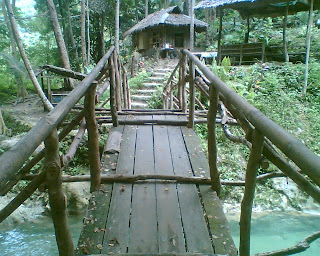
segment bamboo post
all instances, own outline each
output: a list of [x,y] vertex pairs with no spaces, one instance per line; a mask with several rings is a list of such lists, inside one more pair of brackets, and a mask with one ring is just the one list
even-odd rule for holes
[[195,76],[195,65],[193,61],[191,60],[189,60],[189,90],[190,92],[189,97],[190,95],[189,102],[189,120],[188,127],[190,128],[194,128],[195,102],[195,86],[194,82]]
[[110,107],[112,119],[113,126],[116,127],[119,125],[118,120],[118,116],[117,112],[115,95],[116,93],[116,86],[115,69],[114,64],[113,57],[110,57]]
[[210,104],[208,113],[207,117],[208,139],[208,156],[210,172],[211,181],[212,181],[211,185],[212,189],[216,191],[218,196],[220,195],[221,190],[221,186],[219,174],[217,166],[217,147],[216,142],[215,125],[216,115],[218,108],[218,91],[212,86],[210,86]]
[[122,70],[122,88],[123,92],[124,106],[125,109],[128,109],[128,96],[126,82],[127,82],[126,79],[126,74],[125,69],[121,64]]
[[243,198],[241,205],[240,228],[240,246],[239,250],[240,252],[240,256],[250,256],[250,238],[251,220],[252,208],[254,196],[256,182],[259,165],[261,159],[264,142],[264,136],[256,129],[253,131],[252,148],[247,166],[246,176],[245,181],[245,190]]
[[283,21],[283,51],[285,62],[289,62],[289,57],[287,49],[286,31],[287,25],[287,19],[289,6],[289,2],[287,2],[286,9],[285,8],[285,13]]
[[74,255],[74,250],[73,243],[70,230],[68,224],[66,209],[67,202],[66,201],[66,197],[63,192],[62,187],[61,165],[60,161],[59,152],[59,140],[56,128],[52,132],[45,141],[45,169],[47,176],[47,182],[51,212],[55,230],[57,245],[58,243],[59,255],[62,256],[70,256]]
[[114,52],[113,55],[113,62],[114,66],[113,67],[115,74],[115,90],[116,102],[117,110],[120,111],[121,111],[121,79],[119,73],[118,65],[118,61],[116,52]]
[[186,113],[187,111],[187,103],[186,86],[186,55],[184,54],[183,53],[182,58],[183,58],[181,68],[181,98],[182,102],[181,103],[182,112]]
[[307,30],[306,39],[306,50],[305,69],[304,82],[303,91],[303,95],[305,95],[307,90],[308,76],[309,62],[311,42],[311,29],[313,21],[313,10],[314,0],[311,0],[310,5],[309,13]]
[[97,126],[95,112],[95,98],[96,86],[91,85],[86,93],[84,104],[86,124],[87,124],[88,136],[88,155],[90,163],[91,184],[90,191],[92,192],[98,190],[100,187],[100,164],[99,141],[98,128]]

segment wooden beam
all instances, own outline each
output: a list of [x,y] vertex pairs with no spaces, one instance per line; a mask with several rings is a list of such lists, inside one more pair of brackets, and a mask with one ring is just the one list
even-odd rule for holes
[[41,119],[27,134],[24,138],[17,143],[8,151],[3,154],[0,159],[1,164],[0,167],[0,189],[17,174],[24,163],[45,138],[57,127],[83,95],[90,86],[104,66],[114,49],[112,46],[109,50],[99,62],[89,75],[62,101],[46,116]]
[[45,141],[45,161],[46,183],[48,188],[49,200],[51,211],[52,218],[54,225],[56,237],[57,242],[60,256],[70,256],[74,255],[74,250],[72,238],[68,223],[66,208],[67,206],[66,197],[63,192],[62,187],[61,166],[59,154],[59,141],[58,137],[57,130],[54,130],[48,137]]
[[216,191],[218,196],[220,195],[221,191],[221,186],[218,168],[217,167],[217,149],[216,140],[215,125],[216,115],[218,108],[218,92],[214,87],[210,87],[210,105],[207,119],[208,121],[207,127],[208,131],[208,157],[210,172],[210,176],[212,181],[211,185],[212,189]]
[[245,182],[245,190],[243,198],[241,205],[240,226],[240,246],[239,250],[241,256],[250,256],[250,240],[251,220],[252,208],[258,170],[261,158],[264,141],[264,136],[260,132],[255,129],[253,133],[253,137],[252,148],[249,159],[247,167]]
[[95,113],[95,95],[96,87],[92,85],[88,90],[86,94],[84,103],[86,123],[87,123],[88,137],[88,156],[90,164],[91,183],[90,192],[98,190],[100,186],[100,162],[99,143],[99,139],[98,130]]
[[219,92],[224,97],[227,102],[231,102],[234,107],[255,127],[260,131],[289,158],[298,166],[301,168],[302,172],[306,174],[320,187],[320,157],[308,149],[302,142],[295,138],[280,126],[271,120],[250,104],[216,76],[195,56],[187,50],[182,50],[190,58],[191,58],[211,83]]
[[[195,77],[195,67],[194,63],[190,60],[189,67],[189,91],[190,89],[189,98],[189,118],[188,127],[190,128],[194,128],[195,110],[195,81],[194,83]],[[193,0],[192,1],[193,3]]]

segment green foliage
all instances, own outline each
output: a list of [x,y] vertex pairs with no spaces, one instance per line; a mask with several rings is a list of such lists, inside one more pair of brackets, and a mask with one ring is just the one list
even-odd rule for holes
[[11,129],[12,133],[12,136],[15,136],[24,133],[26,133],[32,128],[18,121],[13,118],[8,114],[4,111],[2,112],[4,121],[7,127],[7,128]]
[[147,79],[152,75],[144,70],[140,72],[136,74],[137,75],[130,79],[129,78],[129,83],[130,89],[134,89],[133,90],[139,89],[143,87],[143,83],[149,80]]
[[223,81],[226,82],[230,77],[229,78],[230,64],[230,59],[229,57],[225,57],[222,62],[223,62],[223,64],[222,66],[218,66],[216,61],[214,58],[210,67],[209,65],[210,70]]

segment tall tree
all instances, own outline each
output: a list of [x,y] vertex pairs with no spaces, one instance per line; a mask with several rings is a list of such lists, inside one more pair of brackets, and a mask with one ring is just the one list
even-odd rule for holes
[[[69,58],[64,39],[62,35],[61,29],[59,24],[57,15],[55,7],[53,0],[46,0],[50,15],[50,21],[52,25],[54,32],[59,51],[62,63],[64,68],[71,70],[71,68]],[[73,83],[71,79],[69,79],[68,89],[72,89],[73,87]]]
[[[19,60],[18,56],[17,49],[11,25],[7,14],[4,0],[2,2],[2,6],[5,22],[8,28],[11,46],[12,54],[14,59],[18,61]],[[27,96],[28,94],[25,87],[23,83],[23,78],[20,72],[14,72],[14,74],[18,89],[17,92],[17,97],[21,97],[24,100]],[[15,0],[13,0],[12,2],[13,10],[15,5]]]
[[13,33],[20,52],[20,54],[25,64],[27,70],[29,74],[30,78],[34,85],[36,90],[44,105],[47,110],[52,110],[53,108],[52,104],[49,101],[46,97],[42,90],[40,85],[35,75],[31,65],[25,52],[19,33],[16,21],[13,12],[10,0],[4,0],[6,4],[8,14],[12,28]]
[[147,0],[145,0],[145,17],[149,16],[148,15],[148,5],[149,1]]
[[116,0],[115,17],[115,47],[118,54],[119,52],[119,35],[120,29],[119,24],[120,26],[119,22],[120,16],[120,0]]
[[314,0],[311,0],[310,5],[308,20],[308,23],[306,37],[306,50],[305,69],[304,82],[303,89],[303,93],[305,96],[307,89],[308,78],[309,60],[310,55],[311,39],[311,31],[313,20],[313,12]]
[[74,56],[76,63],[76,67],[77,71],[80,71],[80,65],[79,57],[76,44],[74,37],[73,28],[72,30],[71,16],[69,0],[66,0],[66,7],[68,22],[69,32],[70,40],[72,48],[73,53],[74,51]]
[[81,47],[82,59],[82,63],[83,69],[88,65],[87,61],[86,52],[86,29],[85,25],[86,21],[86,2],[85,0],[81,0]]

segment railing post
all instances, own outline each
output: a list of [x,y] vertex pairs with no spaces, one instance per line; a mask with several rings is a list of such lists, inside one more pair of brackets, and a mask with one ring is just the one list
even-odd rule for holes
[[250,238],[251,220],[252,208],[256,183],[256,179],[260,161],[261,159],[264,142],[264,137],[256,128],[253,132],[252,144],[252,148],[247,166],[246,176],[245,181],[245,190],[243,198],[241,205],[240,228],[240,246],[239,250],[240,252],[240,256],[250,256]]
[[118,62],[117,53],[118,55],[117,51],[114,51],[113,54],[114,71],[115,73],[115,94],[117,110],[120,111],[121,111],[121,79],[119,73]]
[[96,86],[92,85],[88,88],[86,94],[84,104],[86,124],[87,124],[88,136],[88,153],[90,164],[91,184],[90,191],[92,192],[98,190],[100,187],[101,180],[100,179],[100,164],[99,141],[98,129],[95,115],[95,106]]
[[181,72],[180,82],[181,90],[181,104],[182,112],[186,113],[187,111],[187,103],[186,86],[186,55],[184,54],[182,54]]
[[114,127],[116,127],[119,125],[118,120],[118,116],[117,112],[115,94],[116,86],[115,69],[114,65],[113,56],[111,56],[109,60],[110,60],[110,107],[112,118],[112,122]]
[[45,169],[47,177],[47,184],[52,217],[55,229],[56,239],[58,246],[60,256],[70,256],[74,255],[73,243],[70,230],[68,224],[66,209],[66,197],[62,190],[62,185],[61,166],[59,154],[59,140],[56,128],[52,132],[45,141]]
[[172,111],[173,107],[173,86],[171,81],[170,88],[170,108]]
[[189,60],[189,87],[190,95],[189,102],[189,120],[188,127],[190,128],[194,128],[194,122],[195,104],[195,86],[194,82],[195,78],[195,66],[194,62],[190,59]]
[[220,195],[221,189],[221,184],[218,170],[217,165],[217,147],[216,142],[215,125],[216,116],[218,108],[218,91],[211,85],[209,89],[210,91],[210,105],[207,117],[208,137],[208,157],[210,170],[211,184],[212,189],[216,191],[218,196]]

